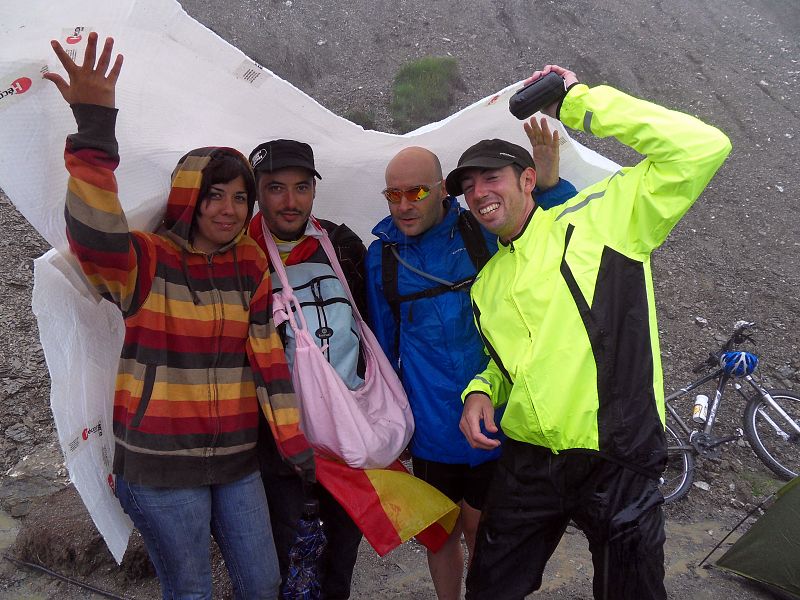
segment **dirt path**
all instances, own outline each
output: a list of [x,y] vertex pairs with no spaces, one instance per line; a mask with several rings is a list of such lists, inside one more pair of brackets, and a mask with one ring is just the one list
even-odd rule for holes
[[[687,524],[668,522],[666,552],[666,587],[670,598],[702,600],[725,598],[729,600],[761,599],[768,600],[771,596],[741,580],[716,569],[696,568],[700,561],[729,530],[724,523],[712,519]],[[407,544],[379,560],[369,548],[362,548],[356,572],[353,600],[361,600],[380,598],[405,598],[419,600],[436,598],[428,573],[423,548],[415,544]],[[569,527],[547,568],[540,591],[529,597],[541,600],[552,600],[568,598],[576,600],[591,600],[593,569],[587,541],[580,531]],[[732,543],[738,536],[731,536],[728,541]]]
[[[697,564],[728,531],[729,525],[718,520],[706,519],[690,523],[668,521],[666,551],[666,586],[670,598],[677,600],[687,598],[695,600],[768,600],[773,597],[742,579],[716,569],[698,568]],[[396,599],[432,600],[436,598],[428,572],[424,548],[415,542],[407,543],[380,559],[365,541],[361,547],[353,581],[352,600]],[[577,530],[569,527],[545,572],[542,589],[530,597],[542,600],[570,599],[592,600],[592,564],[585,537]],[[7,561],[0,563],[0,598],[8,600],[75,600],[100,596],[57,580],[50,576],[20,569]],[[118,573],[115,577],[111,568],[79,579],[123,597],[140,600],[156,597],[159,587],[152,577],[135,582],[127,581]],[[19,523],[6,513],[0,513],[0,553],[4,553],[13,542]],[[723,548],[737,539],[738,534],[733,534]]]

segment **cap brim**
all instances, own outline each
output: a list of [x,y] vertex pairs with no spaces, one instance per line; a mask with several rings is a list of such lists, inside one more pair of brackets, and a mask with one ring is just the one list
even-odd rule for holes
[[467,161],[452,171],[446,178],[446,188],[449,195],[454,196],[459,196],[463,194],[460,180],[464,172],[470,169],[498,169],[515,163],[516,161],[512,159],[503,159],[491,157],[477,157]]
[[317,178],[321,180],[322,176],[317,172],[313,165],[304,160],[287,157],[288,158],[280,158],[276,160],[271,160],[268,158],[258,163],[254,168],[255,172],[263,171],[268,172],[272,172],[286,168],[302,168],[308,170]]

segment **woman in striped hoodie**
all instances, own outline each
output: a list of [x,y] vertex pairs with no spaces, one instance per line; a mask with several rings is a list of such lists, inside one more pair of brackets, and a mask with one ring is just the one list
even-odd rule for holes
[[97,34],[90,33],[82,66],[76,66],[56,40],[51,43],[70,80],[48,72],[44,77],[54,83],[74,112],[79,131],[67,138],[65,160],[70,175],[65,212],[69,244],[91,286],[121,309],[126,328],[116,382],[113,416],[115,440],[114,470],[118,500],[141,532],[160,581],[164,598],[211,598],[209,535],[213,534],[222,551],[237,598],[276,598],[279,578],[266,501],[255,452],[258,430],[259,410],[263,410],[282,453],[300,471],[313,478],[313,453],[298,428],[299,415],[281,342],[273,326],[268,265],[262,251],[244,232],[256,200],[252,172],[244,156],[230,148],[200,148],[185,155],[175,168],[163,223],[155,233],[129,230],[118,196],[114,171],[119,161],[115,130],[114,91],[122,64],[121,54],[111,65],[113,42],[109,37],[97,58]]

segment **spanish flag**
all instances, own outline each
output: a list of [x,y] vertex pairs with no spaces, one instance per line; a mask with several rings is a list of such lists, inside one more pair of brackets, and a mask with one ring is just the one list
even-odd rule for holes
[[413,537],[433,552],[438,551],[453,530],[459,513],[459,507],[443,494],[425,482],[411,475],[398,459],[385,469],[354,469],[343,463],[315,455],[317,480],[332,494],[362,531],[365,537],[379,555],[383,556],[404,542]]

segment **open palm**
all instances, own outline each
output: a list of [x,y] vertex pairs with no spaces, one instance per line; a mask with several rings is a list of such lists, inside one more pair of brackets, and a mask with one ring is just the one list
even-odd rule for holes
[[98,36],[96,32],[91,32],[88,37],[83,63],[80,67],[71,59],[58,41],[52,40],[51,45],[57,57],[67,72],[69,83],[56,73],[47,73],[42,76],[55,84],[62,96],[70,105],[77,104],[92,104],[109,107],[115,107],[115,87],[123,62],[123,56],[118,54],[110,70],[111,59],[114,43],[113,38],[106,38],[100,57],[96,60]]

